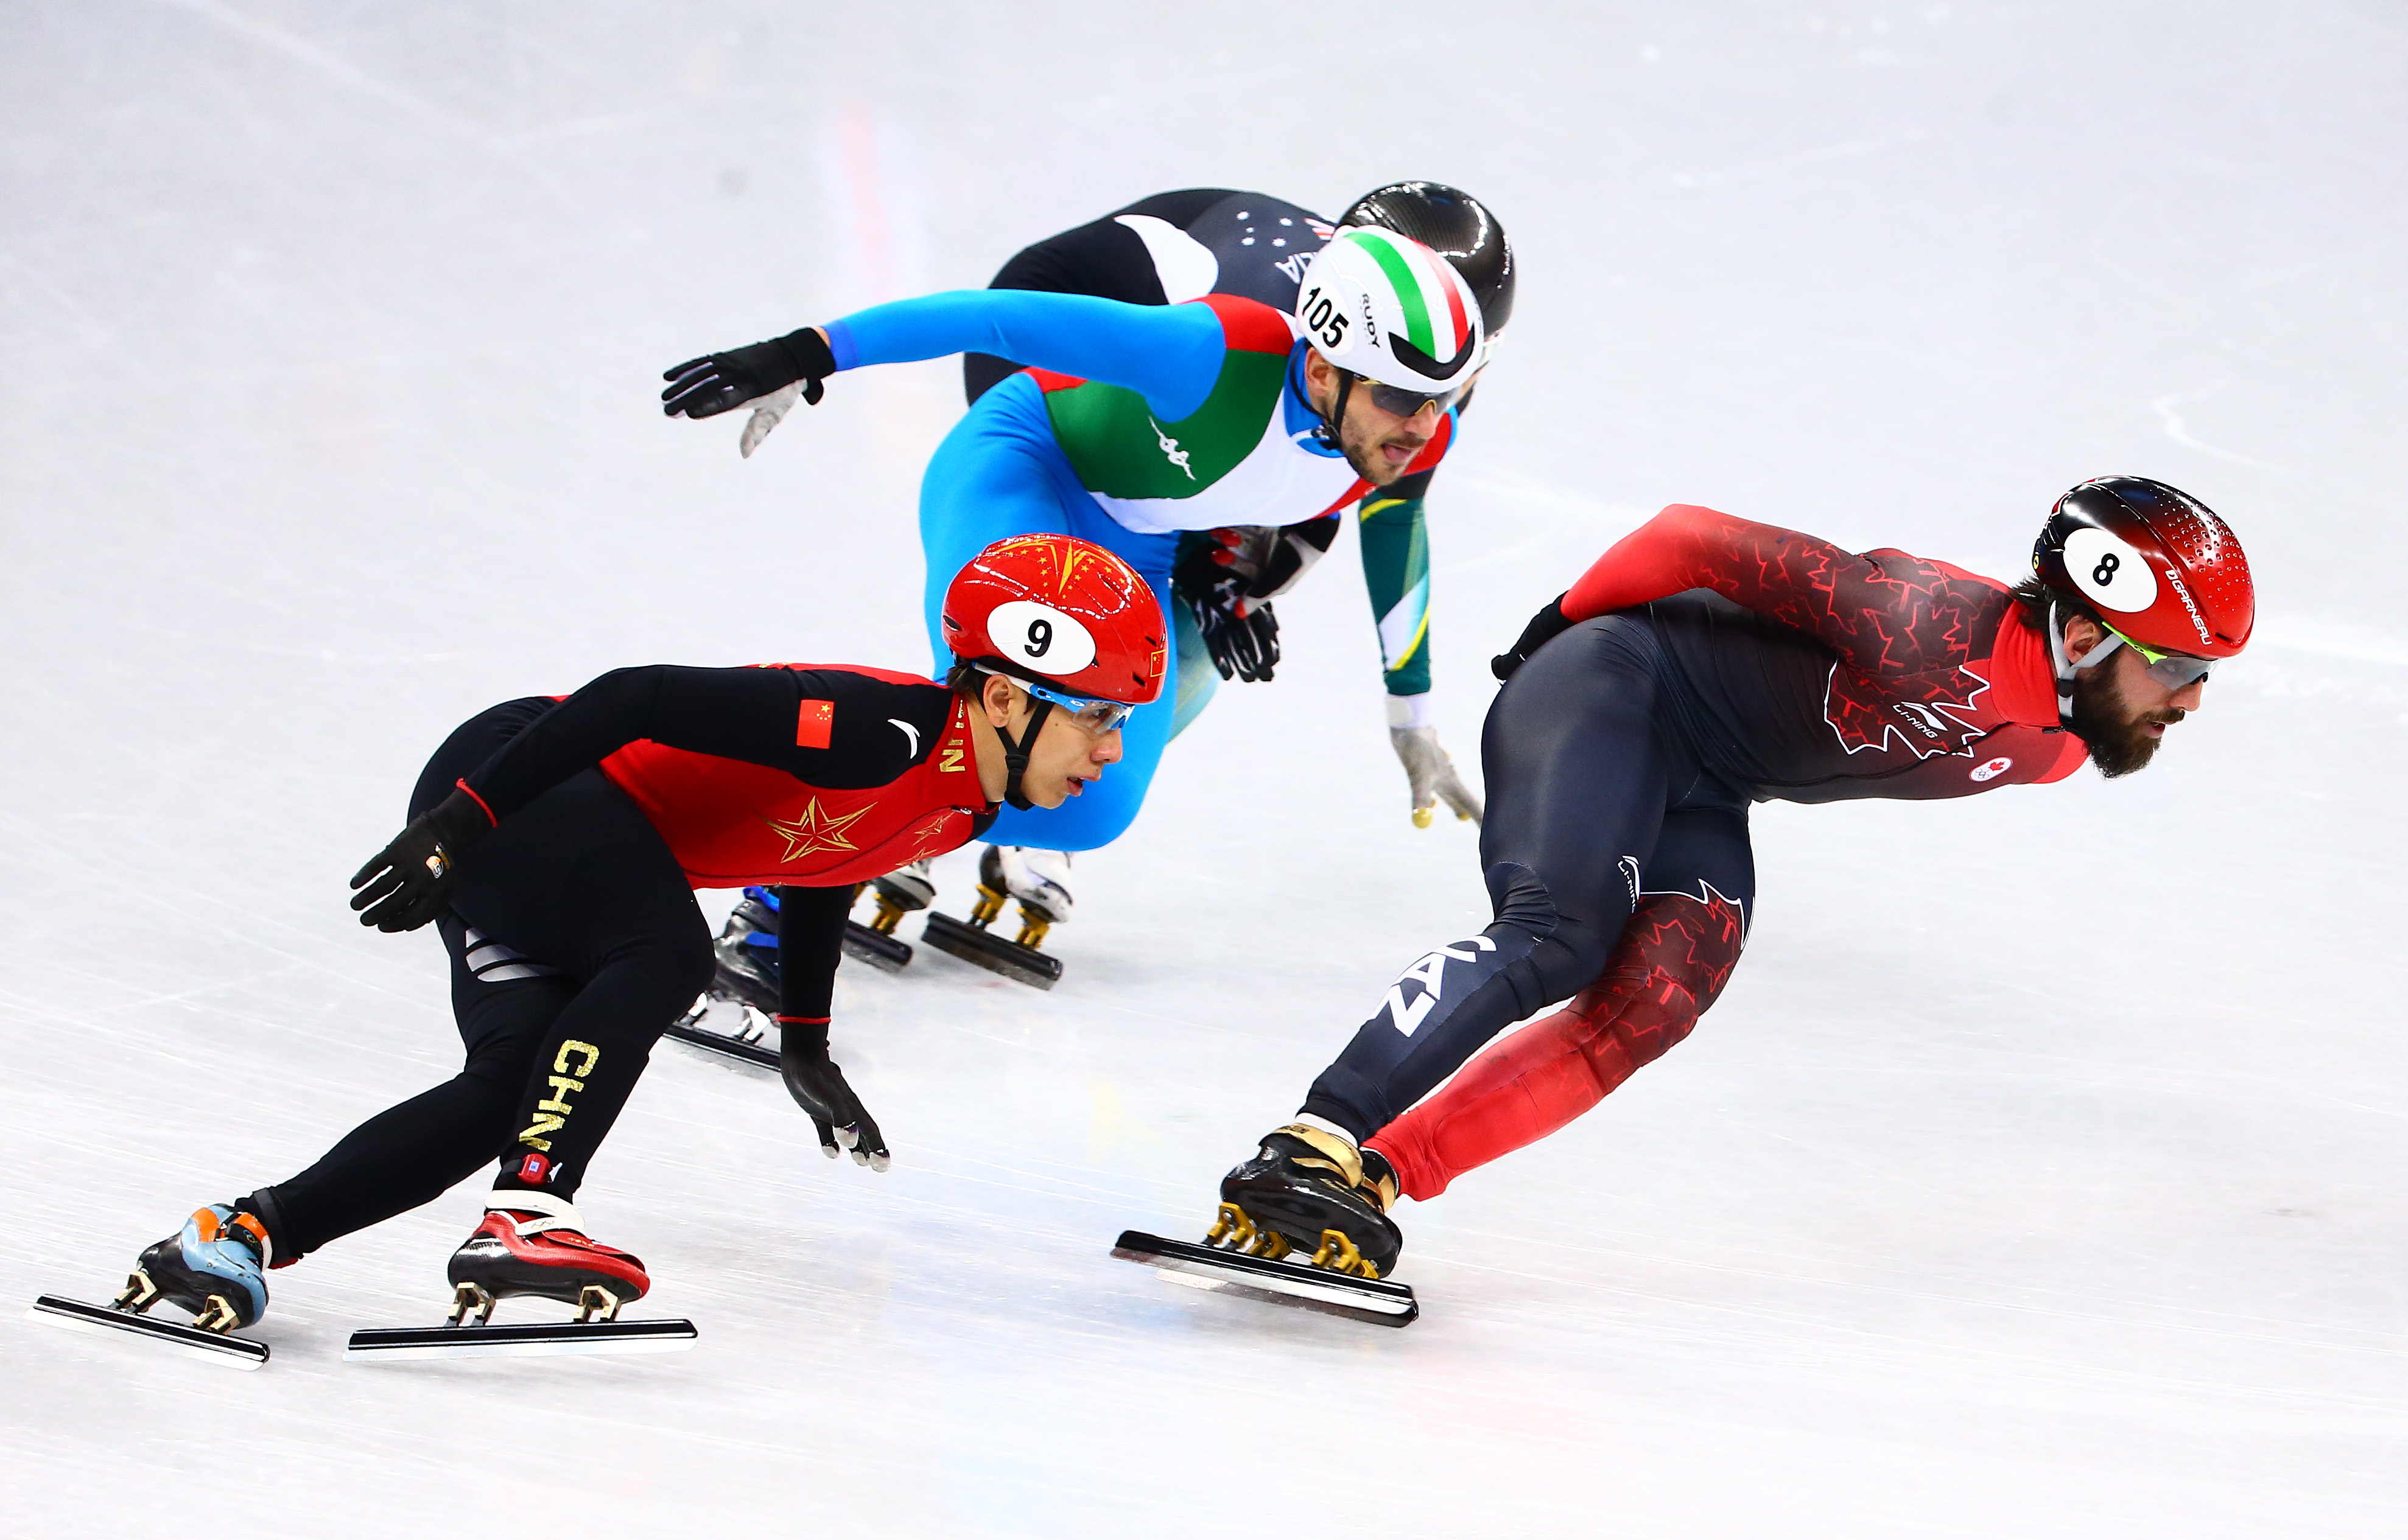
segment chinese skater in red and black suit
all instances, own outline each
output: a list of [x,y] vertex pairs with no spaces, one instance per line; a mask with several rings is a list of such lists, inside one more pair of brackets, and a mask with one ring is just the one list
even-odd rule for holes
[[642,1074],[653,1043],[713,977],[711,935],[693,895],[695,888],[777,885],[784,895],[781,1070],[827,1150],[883,1170],[890,1157],[882,1134],[828,1054],[828,1014],[844,917],[857,883],[976,838],[1003,806],[1052,807],[1079,795],[1120,758],[1122,721],[1160,692],[1167,651],[1163,610],[1136,571],[1103,549],[1068,536],[1032,534],[986,547],[949,584],[942,622],[956,662],[945,680],[850,665],[621,668],[564,698],[526,697],[486,709],[450,735],[416,783],[408,826],[352,882],[363,922],[394,933],[434,923],[452,960],[452,995],[466,1059],[457,1077],[362,1123],[299,1176],[196,1212],[179,1233],[144,1250],[120,1305],[138,1310],[165,1298],[217,1333],[253,1324],[268,1304],[263,1273],[435,1198],[481,1167],[498,1164],[483,1221],[451,1260],[456,1319],[517,1293],[558,1299],[606,1319],[650,1287],[638,1259],[593,1238],[574,1202],[592,1161]]

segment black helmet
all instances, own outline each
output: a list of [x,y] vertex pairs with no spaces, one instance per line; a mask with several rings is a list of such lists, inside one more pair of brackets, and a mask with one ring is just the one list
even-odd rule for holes
[[1511,244],[1500,225],[1480,201],[1458,189],[1435,181],[1412,180],[1385,185],[1357,199],[1339,220],[1338,224],[1379,226],[1422,242],[1446,258],[1467,280],[1481,307],[1484,331],[1491,339],[1503,331],[1513,307],[1515,272]]

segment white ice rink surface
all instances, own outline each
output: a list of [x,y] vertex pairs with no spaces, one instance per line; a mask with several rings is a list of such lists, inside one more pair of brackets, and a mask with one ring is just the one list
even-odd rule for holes
[[0,15],[0,1302],[102,1290],[191,1207],[292,1175],[351,1123],[456,1067],[437,943],[361,931],[342,882],[394,829],[423,758],[471,711],[631,663],[810,658],[922,666],[912,492],[959,404],[951,364],[849,375],[742,463],[734,422],[664,422],[660,368],[889,296],[981,282],[1020,244],[1169,186],[1258,187],[1333,211],[1380,179],[1435,175],[1477,190],[1509,222],[1526,273],[1512,334],[1432,501],[1441,729],[1471,760],[1494,649],[1609,541],[1671,499],[2013,575],[2057,492],[2113,470],[2166,478],[2226,513],[2258,564],[2262,638],[2143,777],[1927,804],[1760,810],[1761,908],[1747,961],[1697,1034],[1566,1133],[1402,1213],[1423,1320],[1394,1333],[1172,1289],[1106,1253],[1120,1227],[1198,1232],[1221,1172],[1286,1112],[1405,962],[1485,920],[1470,828],[1412,829],[1383,729],[1375,647],[1351,549],[1280,606],[1289,660],[1271,687],[1229,687],[1167,762],[1134,834],[1084,863],[1063,987],[1043,995],[927,953],[907,977],[841,976],[838,1053],[896,1146],[888,1175],[828,1163],[775,1083],[665,1045],[584,1191],[595,1229],[652,1266],[645,1315],[691,1315],[702,1340],[680,1357],[351,1367],[351,1329],[433,1320],[476,1185],[274,1276],[270,1367],[247,1376],[134,1346],[0,1323],[0,1529],[10,1534],[1248,1534],[1748,1536],[2397,1535],[2408,1532],[2408,1013],[2400,1003],[2408,623],[2401,619],[2408,18],[2397,5],[903,6],[5,0]]

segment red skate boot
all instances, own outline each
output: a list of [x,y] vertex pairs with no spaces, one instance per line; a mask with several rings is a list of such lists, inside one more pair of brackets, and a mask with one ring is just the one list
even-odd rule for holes
[[622,1305],[642,1298],[650,1283],[639,1258],[590,1239],[573,1203],[542,1191],[496,1190],[490,1196],[484,1220],[451,1258],[446,1274],[455,1291],[451,1324],[486,1326],[498,1301],[525,1294],[576,1305],[578,1323],[614,1320]]

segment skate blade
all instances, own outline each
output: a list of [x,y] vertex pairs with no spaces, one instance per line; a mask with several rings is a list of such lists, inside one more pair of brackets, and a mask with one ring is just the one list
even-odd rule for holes
[[1062,977],[1063,965],[1058,959],[1011,942],[939,912],[930,911],[921,938],[928,945],[960,960],[1041,990],[1052,990]]
[[757,1042],[746,1041],[703,1028],[680,1022],[668,1025],[664,1035],[756,1066],[775,1070],[780,1067],[779,1052]]
[[122,1334],[150,1340],[189,1355],[236,1369],[253,1371],[265,1363],[271,1355],[268,1344],[251,1339],[227,1335],[179,1322],[152,1319],[127,1311],[56,1296],[41,1295],[27,1311],[28,1319],[96,1334]]
[[899,973],[910,962],[914,954],[910,945],[891,935],[882,934],[869,927],[849,920],[844,928],[842,945],[846,955],[885,972]]
[[433,1359],[681,1352],[693,1347],[698,1333],[691,1319],[674,1319],[639,1321],[560,1322],[361,1330],[351,1333],[346,1357],[352,1362],[394,1362]]
[[1361,1278],[1298,1262],[1278,1262],[1127,1230],[1122,1233],[1112,1251],[1113,1257],[1156,1267],[1169,1281],[1391,1327],[1405,1327],[1418,1318],[1418,1303],[1411,1287],[1391,1281]]

